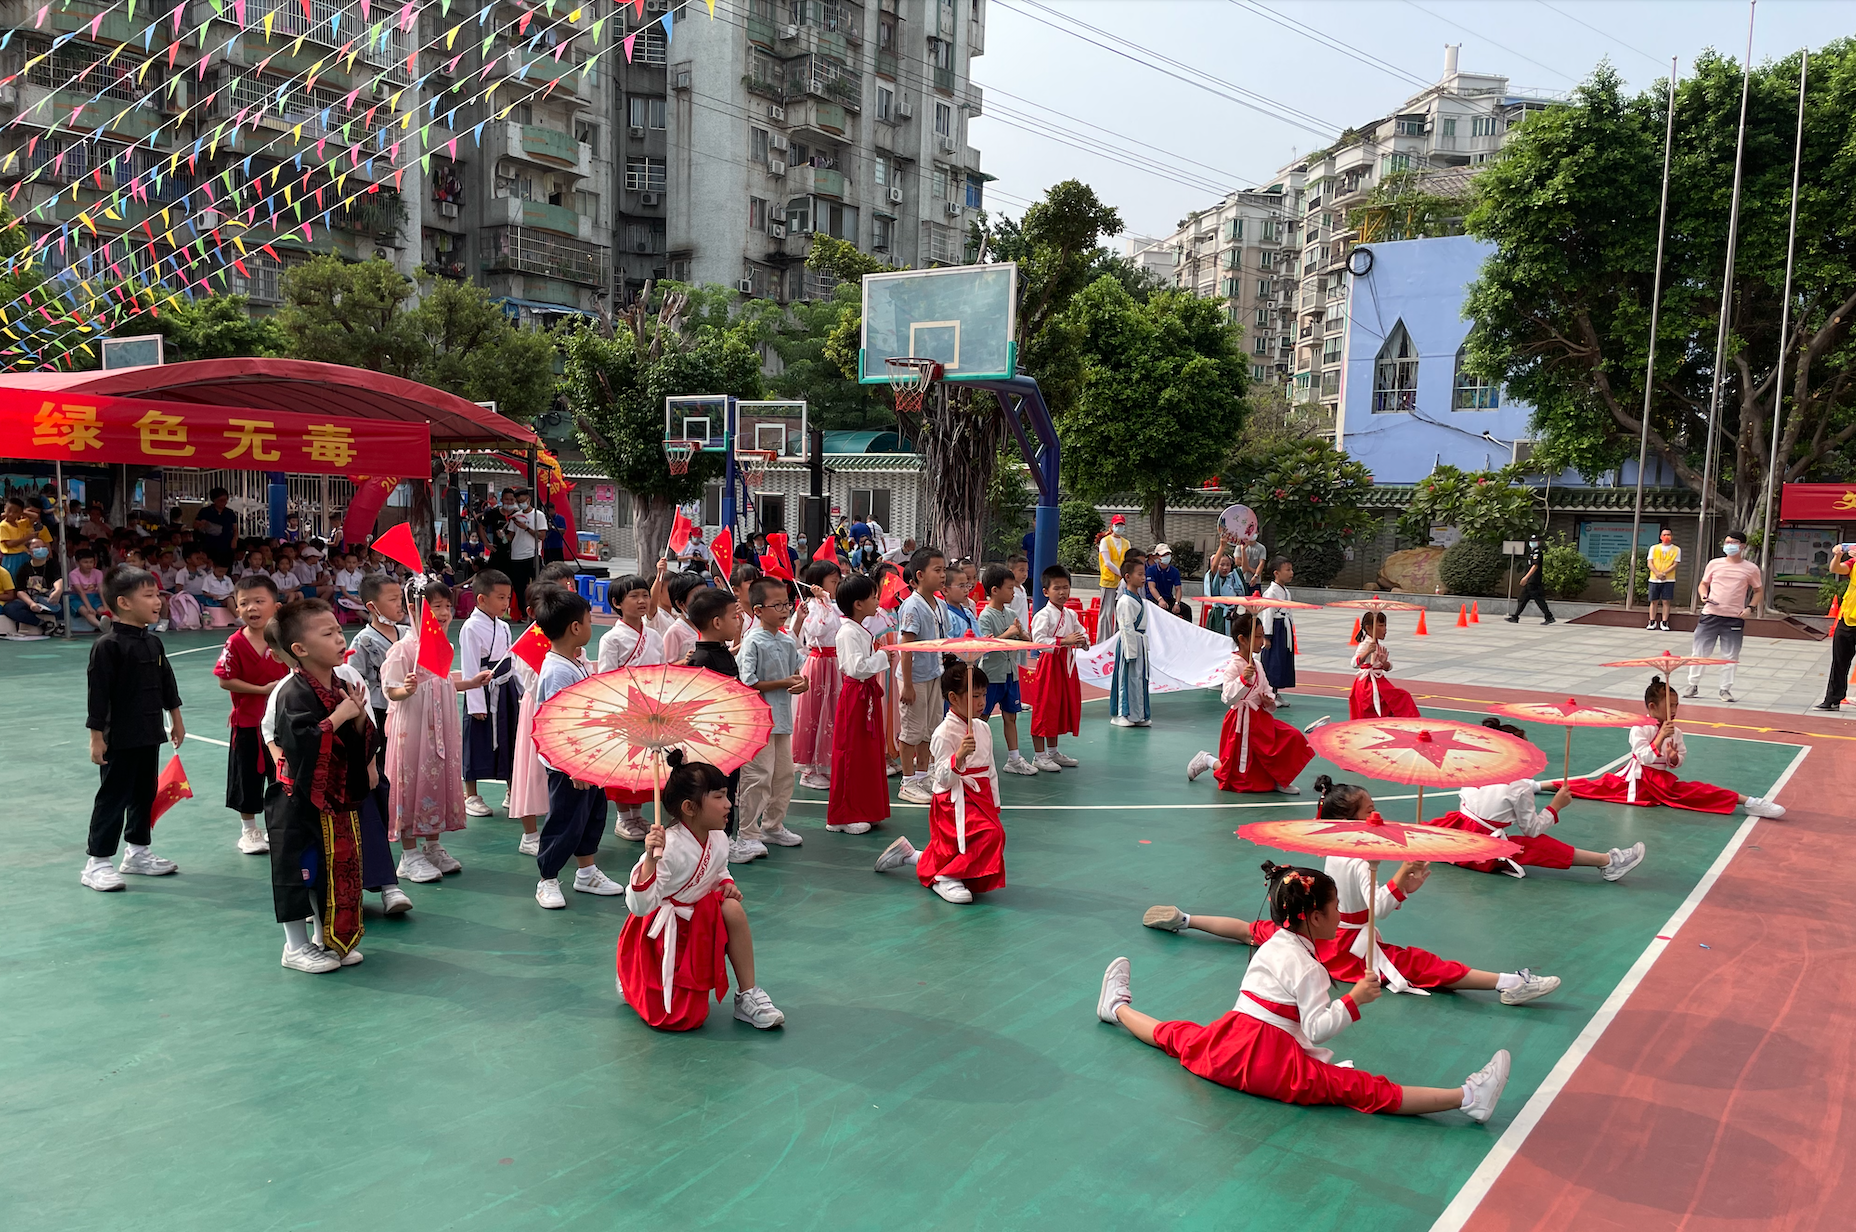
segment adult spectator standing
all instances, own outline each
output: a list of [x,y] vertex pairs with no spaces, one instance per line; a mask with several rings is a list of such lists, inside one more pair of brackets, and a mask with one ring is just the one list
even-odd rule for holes
[[[1758,566],[1745,558],[1745,534],[1732,529],[1723,537],[1722,556],[1712,559],[1705,568],[1697,592],[1704,605],[1693,635],[1691,655],[1729,659],[1720,669],[1719,700],[1735,702],[1731,689],[1744,637],[1745,619],[1758,604],[1763,587],[1763,576]],[[1697,697],[1705,668],[1698,665],[1690,668],[1684,697]]]
[[[1674,597],[1676,569],[1681,560],[1681,549],[1674,544],[1672,531],[1666,527],[1660,532],[1660,542],[1647,550],[1649,623],[1645,626],[1647,630],[1670,631],[1669,619],[1670,607]],[[1656,614],[1659,602],[1662,607],[1662,617],[1659,624]]]
[[[239,527],[238,515],[229,509],[229,494],[225,488],[215,488],[210,491],[208,505],[197,512],[194,521],[195,535],[215,564],[232,565]],[[92,518],[98,517],[97,507],[93,506]]]
[[543,516],[548,520],[548,528],[544,537],[542,554],[544,563],[558,563],[567,560],[565,536],[566,524],[565,516],[557,512],[550,512],[543,510]]
[[1119,513],[1111,517],[1109,530],[1098,540],[1096,546],[1100,563],[1099,584],[1101,593],[1100,608],[1097,618],[1096,642],[1100,644],[1115,632],[1115,605],[1119,588],[1122,562],[1131,545],[1124,532],[1127,518]]
[[1192,612],[1183,595],[1183,583],[1180,572],[1173,564],[1172,550],[1167,543],[1159,543],[1155,547],[1146,572],[1146,584],[1147,596],[1170,613],[1189,622],[1193,619]]
[[25,501],[18,497],[10,497],[5,501],[4,516],[0,518],[0,567],[12,574],[23,568],[28,562],[31,545],[38,542],[51,543],[51,538],[35,517],[29,516]]
[[488,567],[509,575],[510,569],[510,533],[508,529],[508,521],[517,512],[515,488],[509,487],[502,490],[499,503],[488,503],[478,519],[482,539],[488,555]]
[[[1847,693],[1852,660],[1856,658],[1856,596],[1846,591],[1840,617],[1833,628],[1831,668],[1824,699],[1813,708],[1822,711],[1839,712]],[[1834,548],[1828,568],[1833,575],[1848,577],[1852,571],[1851,547],[1856,545],[1839,544]]]
[[536,579],[539,558],[547,525],[546,517],[532,506],[532,495],[528,489],[516,491],[516,508],[513,515],[509,515],[505,529],[509,537],[509,567],[507,574],[511,580],[515,609],[525,617],[528,586]]
[[1516,606],[1510,616],[1506,618],[1508,623],[1519,623],[1521,615],[1530,601],[1537,604],[1544,618],[1543,625],[1555,624],[1555,619],[1547,605],[1544,589],[1544,560],[1545,552],[1538,533],[1529,535],[1526,558],[1527,570],[1521,581],[1521,593]]

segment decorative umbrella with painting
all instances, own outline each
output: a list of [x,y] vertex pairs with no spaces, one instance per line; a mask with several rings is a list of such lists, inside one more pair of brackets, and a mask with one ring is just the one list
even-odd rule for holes
[[1325,606],[1335,608],[1378,611],[1417,611],[1424,610],[1421,605],[1390,599],[1375,595],[1366,599],[1336,601]]
[[1428,825],[1388,822],[1376,812],[1365,820],[1314,819],[1269,821],[1247,824],[1236,834],[1261,846],[1325,857],[1332,856],[1367,860],[1371,872],[1367,902],[1367,970],[1375,970],[1376,933],[1374,927],[1378,862],[1382,860],[1455,862],[1490,860],[1518,853],[1519,845],[1499,836]]
[[1659,673],[1667,680],[1676,668],[1691,666],[1717,666],[1729,664],[1736,661],[1723,658],[1677,654],[1666,649],[1662,654],[1602,663],[1606,667],[1651,668]]
[[1279,609],[1287,611],[1307,611],[1320,610],[1326,605],[1289,600],[1267,598],[1261,595],[1243,596],[1200,596],[1198,601],[1206,604],[1239,607],[1254,612],[1270,609]]
[[1056,643],[1024,641],[999,638],[979,637],[970,632],[960,637],[931,639],[891,644],[883,648],[892,653],[940,653],[962,655],[976,655],[994,652],[1041,651],[1056,649]]
[[672,747],[682,749],[687,760],[708,762],[728,774],[752,759],[767,744],[773,725],[771,710],[758,692],[734,679],[699,668],[671,665],[657,665],[597,674],[563,689],[538,707],[533,724],[537,747],[549,764],[587,783],[636,791],[650,787],[662,822],[659,793],[667,775],[665,756]]
[[1602,706],[1580,703],[1572,697],[1563,702],[1523,702],[1490,704],[1491,714],[1526,721],[1558,724],[1565,728],[1565,752],[1562,765],[1562,778],[1570,778],[1570,745],[1573,727],[1630,727],[1640,722],[1642,716]]

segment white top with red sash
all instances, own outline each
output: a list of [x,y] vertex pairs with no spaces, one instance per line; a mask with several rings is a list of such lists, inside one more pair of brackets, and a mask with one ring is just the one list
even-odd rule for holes
[[853,620],[842,620],[836,634],[836,645],[840,671],[851,680],[862,681],[882,676],[889,666],[889,656],[887,652],[877,648],[874,637],[865,627]]
[[1461,789],[1458,812],[1481,825],[1490,833],[1500,834],[1509,829],[1528,837],[1537,836],[1560,819],[1551,806],[1537,808],[1535,797],[1542,785],[1531,779],[1520,779],[1508,783]]
[[1278,702],[1274,689],[1254,661],[1234,652],[1227,661],[1221,673],[1222,686],[1221,697],[1226,705],[1238,711],[1238,773],[1244,774],[1247,770],[1252,714],[1259,710],[1270,712],[1276,709]]
[[[968,790],[981,793],[996,810],[998,806],[997,771],[994,765],[990,724],[982,720],[971,725],[951,709],[931,735],[930,746],[935,768],[931,776],[931,790],[936,794],[948,794],[953,809],[958,851],[966,853],[966,795]],[[975,748],[963,767],[957,765],[960,744],[970,734],[974,737]]]
[[814,599],[805,600],[797,624],[796,635],[802,646],[812,653],[835,652],[837,632],[845,620],[833,601]]
[[1630,728],[1628,732],[1630,755],[1622,768],[1622,776],[1628,784],[1627,801],[1635,804],[1638,785],[1645,767],[1657,768],[1672,772],[1683,763],[1686,753],[1682,734],[1678,728],[1659,746],[1654,742],[1662,724],[1652,718],[1646,717],[1646,721]]
[[[1075,612],[1068,608],[1047,602],[1032,618],[1029,631],[1032,641],[1042,643],[1060,643],[1063,638],[1083,633],[1083,627]],[[1041,671],[1047,663],[1054,662],[1068,667],[1073,657],[1073,650],[1060,644],[1056,650],[1040,652],[1037,663]]]
[[1282,927],[1252,953],[1234,1010],[1289,1033],[1304,1051],[1319,1061],[1331,1061],[1334,1053],[1317,1045],[1335,1036],[1360,1015],[1350,995],[1330,1001],[1331,976],[1315,955],[1314,944],[1298,933]]
[[642,883],[644,857],[640,857],[626,886],[626,905],[632,915],[653,917],[646,936],[655,939],[661,936],[663,952],[661,972],[665,1012],[671,1012],[677,957],[679,921],[693,918],[695,904],[733,878],[728,871],[728,839],[724,830],[708,831],[706,844],[680,823],[666,829],[666,845],[653,877]]
[[1354,653],[1352,661],[1356,671],[1356,679],[1369,679],[1372,683],[1372,694],[1375,713],[1382,712],[1378,682],[1387,675],[1392,665],[1389,655],[1380,641],[1363,636]]
[[603,636],[598,653],[597,671],[603,673],[616,670],[664,663],[665,646],[663,636],[648,624],[637,630],[621,620]]
[[[1367,861],[1349,857],[1327,857],[1324,870],[1336,881],[1341,921],[1337,935],[1338,946],[1365,961],[1368,947],[1365,925],[1367,918],[1367,894],[1372,891],[1372,871]],[[1412,987],[1386,956],[1382,939],[1375,951],[1376,969],[1385,987],[1391,991],[1430,995],[1424,990]],[[1402,904],[1406,895],[1395,884],[1378,885],[1374,913],[1376,920],[1382,920]]]

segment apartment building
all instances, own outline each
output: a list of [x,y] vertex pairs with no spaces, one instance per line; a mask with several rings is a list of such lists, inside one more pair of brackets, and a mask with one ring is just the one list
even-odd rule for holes
[[1224,302],[1228,321],[1243,327],[1253,381],[1286,383],[1292,378],[1294,366],[1294,303],[1301,246],[1298,239],[1300,216],[1296,191],[1279,182],[1266,188],[1231,192],[1217,205],[1189,216],[1173,234],[1157,240],[1129,241],[1128,258],[1169,285]]
[[844,239],[894,265],[965,264],[968,222],[985,201],[979,152],[968,143],[968,123],[982,112],[982,91],[969,80],[969,64],[984,51],[985,0],[717,0],[713,22],[702,15],[678,24],[668,66],[667,165],[660,173],[667,192],[668,274],[677,280],[730,285],[751,296],[787,301],[830,294],[831,278],[803,268],[813,234]]

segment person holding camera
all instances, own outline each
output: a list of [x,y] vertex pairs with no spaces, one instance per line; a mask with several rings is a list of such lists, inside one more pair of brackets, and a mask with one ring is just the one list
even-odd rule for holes
[[[1839,712],[1847,693],[1852,660],[1856,658],[1856,603],[1846,594],[1840,617],[1832,629],[1832,662],[1824,700],[1812,708],[1820,711]],[[1852,573],[1852,553],[1856,551],[1856,544],[1839,544],[1834,548],[1828,568],[1831,574],[1846,577]]]

